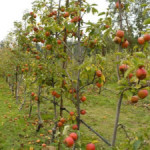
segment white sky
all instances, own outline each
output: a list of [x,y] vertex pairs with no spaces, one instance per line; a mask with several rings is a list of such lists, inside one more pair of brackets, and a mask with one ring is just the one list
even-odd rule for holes
[[[13,22],[16,21],[20,21],[22,18],[23,12],[28,9],[29,10],[31,10],[32,6],[31,3],[35,0],[1,0],[0,5],[0,41],[4,39],[11,29],[13,29]],[[98,4],[98,9],[100,12],[105,11],[108,5],[109,4],[105,1],[107,0],[86,0],[87,2],[92,3]],[[96,21],[97,17],[98,16],[90,16],[92,15],[86,17],[92,21]]]

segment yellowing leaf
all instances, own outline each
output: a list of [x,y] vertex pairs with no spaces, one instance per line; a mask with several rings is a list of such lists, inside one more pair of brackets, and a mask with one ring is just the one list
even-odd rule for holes
[[103,82],[104,81],[105,83],[105,76],[102,74],[101,78]]
[[76,120],[76,117],[74,116],[73,115],[72,120]]
[[136,140],[138,140],[138,137],[135,137]]
[[137,89],[138,89],[142,86],[139,84],[138,84],[134,87]]
[[86,69],[88,72],[91,68],[92,67],[86,67]]
[[91,142],[94,143],[92,144],[99,143],[99,141],[97,140],[95,140]]
[[31,146],[29,150],[34,150],[33,146],[32,148]]

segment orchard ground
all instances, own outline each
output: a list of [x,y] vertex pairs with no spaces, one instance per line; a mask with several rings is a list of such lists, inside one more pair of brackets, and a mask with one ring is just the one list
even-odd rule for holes
[[[11,92],[5,81],[1,77],[0,82],[0,150],[26,150],[34,148],[36,150],[42,149],[42,143],[48,143],[51,137],[51,133],[50,132],[53,126],[53,105],[48,101],[43,100],[43,104],[41,106],[42,117],[44,120],[44,126],[37,134],[36,129],[37,125],[36,124],[37,119],[36,110],[36,103],[35,101],[31,118],[28,118],[29,106],[28,101],[24,106],[20,113],[16,104],[15,100],[11,94]],[[81,110],[83,105],[87,113],[80,117],[100,134],[110,141],[111,141],[112,137],[113,129],[115,118],[116,108],[118,97],[115,92],[116,85],[111,83],[106,85],[99,96],[98,92],[98,88],[91,86],[88,90],[87,100],[81,105]],[[124,99],[121,111],[120,119],[120,123],[124,125],[131,142],[129,143],[133,146],[129,147],[134,150],[139,149],[143,150],[143,148],[148,150],[148,147],[150,147],[150,126],[149,128],[150,120],[150,106],[149,102],[150,98],[149,95],[146,99],[142,100],[136,104],[132,104],[128,103],[127,99]],[[106,149],[107,150],[111,149],[104,143],[95,135],[90,131],[81,123],[81,143],[84,150],[87,143],[92,142],[97,146],[96,150]],[[125,145],[129,145],[128,140],[124,131],[121,127],[117,135],[117,143],[118,149],[122,150]],[[66,102],[65,105],[68,109],[72,111],[70,103]],[[65,115],[67,120],[70,116],[64,111],[64,117]],[[96,88],[97,92],[93,92]]]

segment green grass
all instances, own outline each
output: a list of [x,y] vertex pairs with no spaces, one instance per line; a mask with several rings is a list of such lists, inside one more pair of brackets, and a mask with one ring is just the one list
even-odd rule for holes
[[[40,150],[42,143],[48,143],[51,136],[47,131],[53,128],[52,118],[53,120],[53,106],[49,101],[44,101],[41,105],[42,118],[47,121],[44,122],[44,127],[37,134],[36,129],[36,122],[37,118],[36,109],[36,102],[34,105],[32,116],[31,118],[28,118],[29,104],[27,102],[20,113],[18,109],[19,105],[15,101],[6,83],[0,78],[0,150],[28,150],[33,147],[36,150]],[[87,112],[87,114],[80,117],[87,123],[96,131],[103,136],[110,142],[112,138],[113,129],[115,118],[116,108],[118,97],[112,91],[104,90],[99,96],[98,91],[89,90],[89,94],[87,96],[87,101],[83,104],[81,104],[81,109],[85,109]],[[139,143],[139,149],[143,150],[148,150],[147,147],[150,147],[150,130],[149,126],[150,122],[150,111],[146,108],[139,106],[143,106],[143,103],[149,103],[149,97],[145,100],[141,100],[138,104],[134,105],[127,104],[127,100],[124,100],[121,110],[120,119],[121,124],[125,125],[127,132],[132,140],[128,149],[134,150]],[[85,150],[85,144],[90,142],[94,142],[97,146],[97,150],[106,149],[106,150],[110,149],[106,144],[101,141],[97,136],[90,131],[85,126],[81,124],[81,141],[82,149]],[[118,149],[123,150],[127,148],[127,139],[123,130],[119,128],[117,136],[117,143]],[[71,103],[65,100],[65,106],[70,110],[74,110]],[[112,84],[106,87],[115,91],[116,84]],[[69,120],[69,115],[64,112],[65,117]],[[39,144],[35,141],[40,139]],[[72,123],[72,121],[68,121],[68,124]],[[40,134],[44,134],[44,136],[40,136]],[[70,132],[72,131],[70,128]],[[145,142],[143,145],[143,141]],[[64,150],[67,148],[63,148]]]

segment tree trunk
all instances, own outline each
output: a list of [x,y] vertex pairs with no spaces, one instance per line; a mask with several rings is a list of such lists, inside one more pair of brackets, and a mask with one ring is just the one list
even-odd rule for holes
[[40,98],[41,90],[41,86],[39,84],[38,96],[37,107],[38,121],[38,126],[36,131],[39,132],[41,127],[43,126],[43,121],[41,116],[40,107]]
[[117,109],[116,114],[116,118],[115,122],[113,136],[112,141],[112,145],[114,148],[115,145],[117,133],[117,131],[119,119],[121,107],[123,96],[123,92],[122,92],[118,101]]

